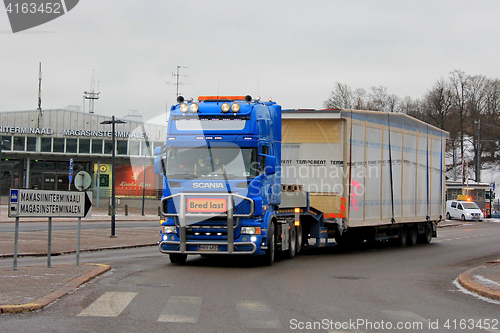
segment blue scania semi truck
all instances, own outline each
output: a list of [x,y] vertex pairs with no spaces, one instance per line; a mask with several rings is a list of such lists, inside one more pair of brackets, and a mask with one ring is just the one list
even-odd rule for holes
[[374,240],[393,240],[401,245],[414,244],[419,240],[427,244],[436,233],[436,224],[442,219],[444,208],[444,147],[447,133],[407,116],[380,112],[345,110],[283,110],[274,101],[262,101],[248,96],[200,96],[196,102],[179,97],[176,105],[171,107],[165,146],[155,148],[155,171],[163,178],[163,192],[160,206],[162,221],[160,252],[169,255],[171,263],[183,263],[189,255],[255,255],[266,265],[272,265],[277,252],[282,252],[291,259],[306,247],[321,247],[340,244],[352,244]]

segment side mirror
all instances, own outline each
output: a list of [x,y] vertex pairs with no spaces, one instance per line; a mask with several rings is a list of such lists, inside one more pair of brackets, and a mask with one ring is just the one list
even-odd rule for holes
[[276,157],[271,155],[260,155],[263,156],[265,159],[265,167],[264,172],[267,174],[275,174],[276,172]]
[[[162,175],[166,174],[165,173],[165,166],[164,162],[165,154],[156,156],[155,155],[154,168],[155,173]],[[156,148],[160,148],[162,147],[158,147]]]
[[161,154],[162,150],[162,147],[160,146],[156,146],[158,147],[155,147],[154,151],[154,155],[158,155]]

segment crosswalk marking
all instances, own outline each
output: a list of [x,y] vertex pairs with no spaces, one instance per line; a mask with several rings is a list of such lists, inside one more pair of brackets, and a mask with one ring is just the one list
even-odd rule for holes
[[257,328],[278,329],[282,328],[280,322],[274,314],[269,306],[262,302],[254,301],[241,301],[237,303],[237,308],[242,326],[249,328]]
[[106,292],[89,306],[81,312],[78,316],[85,316],[108,317],[115,317],[119,315],[128,305],[137,294],[138,293],[126,292]]
[[158,319],[159,322],[176,322],[193,323],[197,323],[199,318],[200,310],[202,302],[202,297],[184,296],[172,296],[167,302],[160,315]]

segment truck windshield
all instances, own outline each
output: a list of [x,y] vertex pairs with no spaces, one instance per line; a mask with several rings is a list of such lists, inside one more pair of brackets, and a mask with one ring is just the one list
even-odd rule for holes
[[183,148],[173,148],[168,154],[166,158],[166,176],[172,178],[188,179],[205,178],[223,179],[228,178],[255,178],[259,173],[256,148],[226,147],[204,147]]
[[465,202],[463,203],[462,204],[463,208],[466,209],[479,209],[479,207],[473,202]]

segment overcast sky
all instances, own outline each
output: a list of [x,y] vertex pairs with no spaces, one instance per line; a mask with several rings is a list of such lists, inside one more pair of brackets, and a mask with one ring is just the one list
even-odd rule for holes
[[124,0],[81,0],[75,8],[57,19],[26,31],[13,34],[4,7],[0,11],[0,111],[32,110],[37,108],[38,66],[42,62],[42,109],[63,108],[69,105],[83,106],[83,92],[90,89],[91,77],[95,69],[96,90],[99,84],[100,98],[95,104],[95,114],[123,116],[130,110],[138,110],[146,120],[165,113],[165,109],[175,103],[175,76],[176,66],[181,66],[180,91],[184,96],[196,98],[200,95],[246,95],[270,97],[285,108],[321,108],[337,81],[355,88],[387,87],[390,94],[420,98],[440,77],[447,77],[452,70],[459,69],[469,74],[481,74],[491,78],[500,78],[500,1],[438,1],[383,1],[285,0],[281,1],[161,0],[136,1]]

